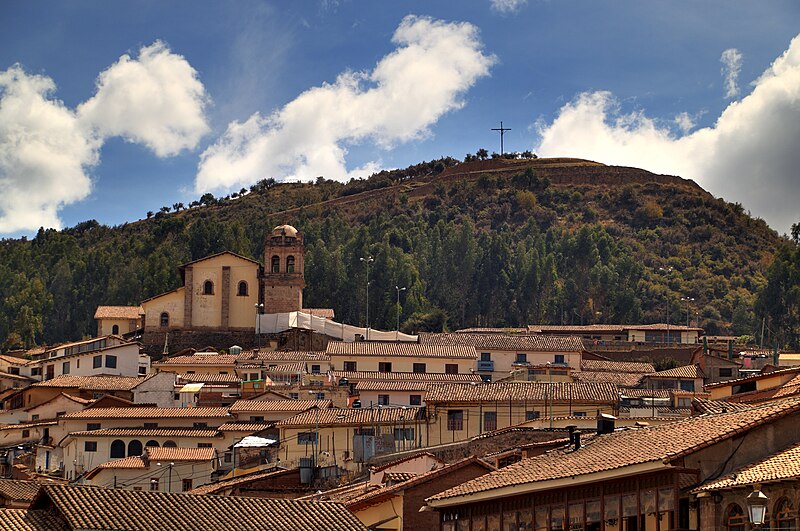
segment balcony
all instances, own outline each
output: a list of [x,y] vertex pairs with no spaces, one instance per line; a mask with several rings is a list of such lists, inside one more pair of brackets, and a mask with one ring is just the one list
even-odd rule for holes
[[494,362],[492,361],[478,361],[477,364],[477,368],[479,372],[486,371],[494,371]]

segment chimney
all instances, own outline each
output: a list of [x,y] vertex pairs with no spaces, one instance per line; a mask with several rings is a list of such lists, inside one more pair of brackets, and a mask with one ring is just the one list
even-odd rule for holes
[[572,437],[574,445],[574,450],[579,450],[581,447],[581,432],[576,430],[573,435]]
[[600,414],[597,418],[597,435],[613,433],[615,429],[615,425],[616,417],[606,414]]
[[577,431],[577,426],[575,425],[568,425],[570,426],[566,426],[567,432],[568,430],[568,435],[570,444],[572,444],[574,440],[574,436],[576,429]]

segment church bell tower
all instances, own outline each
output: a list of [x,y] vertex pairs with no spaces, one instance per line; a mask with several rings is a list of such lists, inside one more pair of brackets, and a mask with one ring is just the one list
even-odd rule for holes
[[274,228],[270,235],[266,238],[264,256],[263,295],[264,313],[284,313],[303,310],[302,292],[305,286],[304,275],[304,247],[302,234],[290,225],[282,225]]

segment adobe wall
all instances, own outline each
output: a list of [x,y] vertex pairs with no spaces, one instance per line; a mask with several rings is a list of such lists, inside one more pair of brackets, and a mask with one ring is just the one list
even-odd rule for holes
[[[199,349],[209,346],[219,350],[226,350],[235,344],[246,350],[256,348],[259,343],[259,337],[252,331],[177,330],[173,330],[169,332],[168,345],[168,351],[172,353],[189,348]],[[282,350],[324,351],[331,338],[309,330],[294,329],[276,334],[260,334],[260,345],[263,349],[269,346]],[[163,350],[165,339],[165,331],[146,331],[142,335],[143,350],[151,356],[160,357]]]

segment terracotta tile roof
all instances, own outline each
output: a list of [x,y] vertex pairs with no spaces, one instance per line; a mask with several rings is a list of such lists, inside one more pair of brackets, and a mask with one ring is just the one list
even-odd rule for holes
[[473,327],[456,330],[454,333],[479,334],[524,334],[528,332],[528,328],[504,328],[482,327]]
[[280,476],[288,472],[287,469],[277,467],[250,473],[208,484],[192,489],[188,494],[216,494],[220,493],[224,490],[239,485],[272,477]]
[[740,486],[748,486],[790,479],[796,479],[800,477],[800,444],[796,444],[788,448],[767,457],[755,463],[750,464],[716,480],[708,482],[693,490],[692,492],[712,491]]
[[618,403],[619,397],[617,389],[614,385],[602,383],[561,382],[503,382],[473,385],[469,384],[436,384],[429,387],[426,397],[427,404],[446,402],[454,403],[459,402],[518,401],[542,401],[546,400],[561,401],[574,401],[612,403]]
[[578,451],[557,450],[547,454],[527,459],[433,496],[428,500],[441,500],[510,486],[531,484],[542,481],[567,478],[580,475],[612,470],[638,464],[662,462],[668,464],[686,455],[785,416],[800,412],[800,399],[789,399],[746,410],[714,415],[701,415],[662,425],[623,430],[609,434],[596,436]]
[[324,529],[332,531],[365,531],[366,529],[353,514],[337,503],[226,496],[205,496],[173,493],[94,488],[75,486],[49,486],[43,488],[34,504],[35,508],[48,506],[51,502],[72,528],[90,530],[111,529],[145,531],[218,531],[261,529],[268,523],[269,529],[277,531],[296,531],[300,529]]
[[324,501],[326,500],[344,503],[354,498],[361,496],[370,492],[381,488],[380,486],[372,483],[367,480],[317,493],[297,498],[299,500],[315,500]]
[[713,400],[706,398],[696,398],[692,400],[692,404],[698,413],[719,413],[733,411],[739,411],[749,409],[754,406],[749,405],[729,402],[721,400]]
[[247,359],[270,361],[283,361],[287,362],[302,361],[330,361],[330,357],[325,352],[319,351],[259,351],[255,353],[250,352],[247,354],[252,354],[252,357]]
[[578,337],[545,336],[533,335],[483,334],[451,333],[420,333],[420,343],[424,345],[460,345],[471,346],[478,350],[502,350],[518,352],[532,351],[537,352],[583,352],[584,348],[582,339]]
[[240,355],[222,354],[194,354],[192,355],[181,355],[168,358],[153,363],[152,366],[167,367],[174,365],[228,365],[233,366],[239,358]]
[[46,426],[50,426],[57,425],[58,421],[53,420],[51,421],[38,421],[25,423],[13,424],[0,425],[0,430],[18,430],[27,429]]
[[426,391],[428,386],[432,384],[428,382],[410,381],[404,381],[400,380],[392,381],[370,380],[362,380],[357,383],[355,387],[356,391]]
[[253,412],[301,412],[314,407],[327,408],[332,406],[331,400],[296,400],[290,399],[288,400],[237,400],[229,409],[230,413]]
[[35,495],[38,491],[40,487],[40,483],[34,481],[10,479],[0,479],[0,498],[21,502],[22,501],[32,501]]
[[0,531],[71,531],[65,522],[50,512],[43,510],[5,509],[0,508]]
[[79,397],[71,395],[65,392],[61,392],[61,393],[46,401],[30,407],[24,409],[24,411],[31,411],[36,409],[47,405],[56,400],[63,398],[81,405],[89,405],[95,402],[95,399],[86,399]]
[[141,318],[145,313],[142,306],[98,306],[94,315],[94,319],[125,319],[136,320]]
[[278,373],[283,374],[289,373],[294,374],[307,371],[307,361],[280,363],[273,362],[267,363],[259,360],[252,362],[243,362],[237,363],[236,368],[239,369],[258,369],[263,370],[268,374],[274,374]]
[[222,383],[239,384],[242,380],[237,374],[224,374],[202,373],[192,373],[190,374],[180,374],[178,377],[181,382],[186,383]]
[[699,365],[695,364],[696,365],[689,365],[677,367],[670,369],[656,372],[648,375],[648,377],[657,378],[705,378],[705,375]]
[[744,393],[737,394],[727,398],[730,402],[755,403],[793,396],[800,394],[800,375],[796,375],[790,380],[782,385],[767,389]]
[[148,447],[144,449],[150,461],[210,461],[216,457],[216,451],[213,447],[209,448],[164,447]]
[[104,376],[83,376],[61,375],[46,381],[34,383],[34,387],[76,388],[85,390],[100,391],[130,391],[150,377]]
[[656,372],[652,363],[615,361],[609,360],[593,360],[585,359],[581,361],[581,371],[631,373],[652,373]]
[[222,425],[217,429],[221,432],[232,432],[255,433],[274,426],[274,422],[266,422],[262,423],[252,422],[229,422]]
[[175,408],[143,407],[134,407],[126,408],[113,407],[109,408],[91,408],[76,412],[70,413],[61,418],[66,419],[126,419],[130,418],[141,419],[182,418],[225,418],[230,416],[227,408],[219,407]]
[[0,378],[10,379],[13,380],[27,382],[34,382],[35,380],[24,376],[12,374],[4,371],[0,371]]
[[445,464],[439,457],[427,451],[423,450],[424,451],[418,451],[397,459],[390,461],[378,466],[371,467],[371,472],[378,472],[421,457],[426,456],[435,460],[441,464]]
[[425,407],[385,407],[383,408],[364,409],[358,408],[336,408],[308,410],[293,417],[279,421],[275,425],[282,428],[307,426],[318,422],[320,426],[327,425],[368,425],[384,423],[399,423],[403,421],[410,423],[424,419]]
[[626,388],[619,391],[622,397],[633,398],[639,398],[643,397],[650,398],[652,397],[657,398],[670,398],[673,390],[667,389],[658,389],[636,388]]
[[5,355],[0,355],[0,361],[11,364],[16,365],[24,366],[28,364],[30,360],[24,358],[20,358],[15,356]]
[[386,472],[383,477],[385,483],[391,482],[396,483],[407,481],[417,476],[417,474],[410,472]]
[[168,437],[172,438],[185,437],[208,438],[219,437],[222,435],[218,429],[202,428],[172,427],[144,428],[133,428],[107,428],[96,430],[86,430],[71,432],[69,436],[78,437],[163,437]]
[[493,466],[487,464],[474,455],[458,461],[413,477],[403,482],[379,489],[348,501],[344,505],[352,511],[358,510],[378,502],[387,497],[421,484],[436,480],[449,473],[453,472],[471,464],[475,464],[483,467],[487,473],[496,470]]
[[433,383],[466,382],[481,382],[483,381],[478,374],[470,373],[447,374],[445,373],[428,373],[394,372],[389,373],[373,371],[338,371],[334,370],[329,372],[336,381],[342,378],[346,378],[352,382],[368,380],[377,381],[413,381]]
[[441,345],[430,345],[414,343],[374,342],[329,342],[326,352],[329,356],[364,356],[397,357],[468,359],[474,360],[477,356],[475,348],[471,346],[449,344]]
[[143,469],[147,468],[147,465],[141,456],[130,456],[124,458],[116,459],[103,463],[97,466],[92,470],[87,473],[87,479],[91,479],[92,477],[96,476],[99,471],[103,469],[111,469],[115,470],[120,469]]
[[594,325],[528,325],[527,330],[532,333],[551,332],[573,332],[579,334],[584,334],[594,332],[614,332],[621,333],[629,329],[624,325],[596,324]]
[[641,382],[644,373],[608,372],[603,371],[599,372],[589,371],[576,371],[571,374],[572,378],[577,382],[594,383],[606,383],[624,387],[634,387]]
[[728,386],[745,382],[756,381],[782,374],[800,373],[800,367],[791,367],[789,368],[776,370],[768,373],[746,376],[740,378],[727,380],[722,382],[708,384],[704,387],[708,389],[718,388]]

